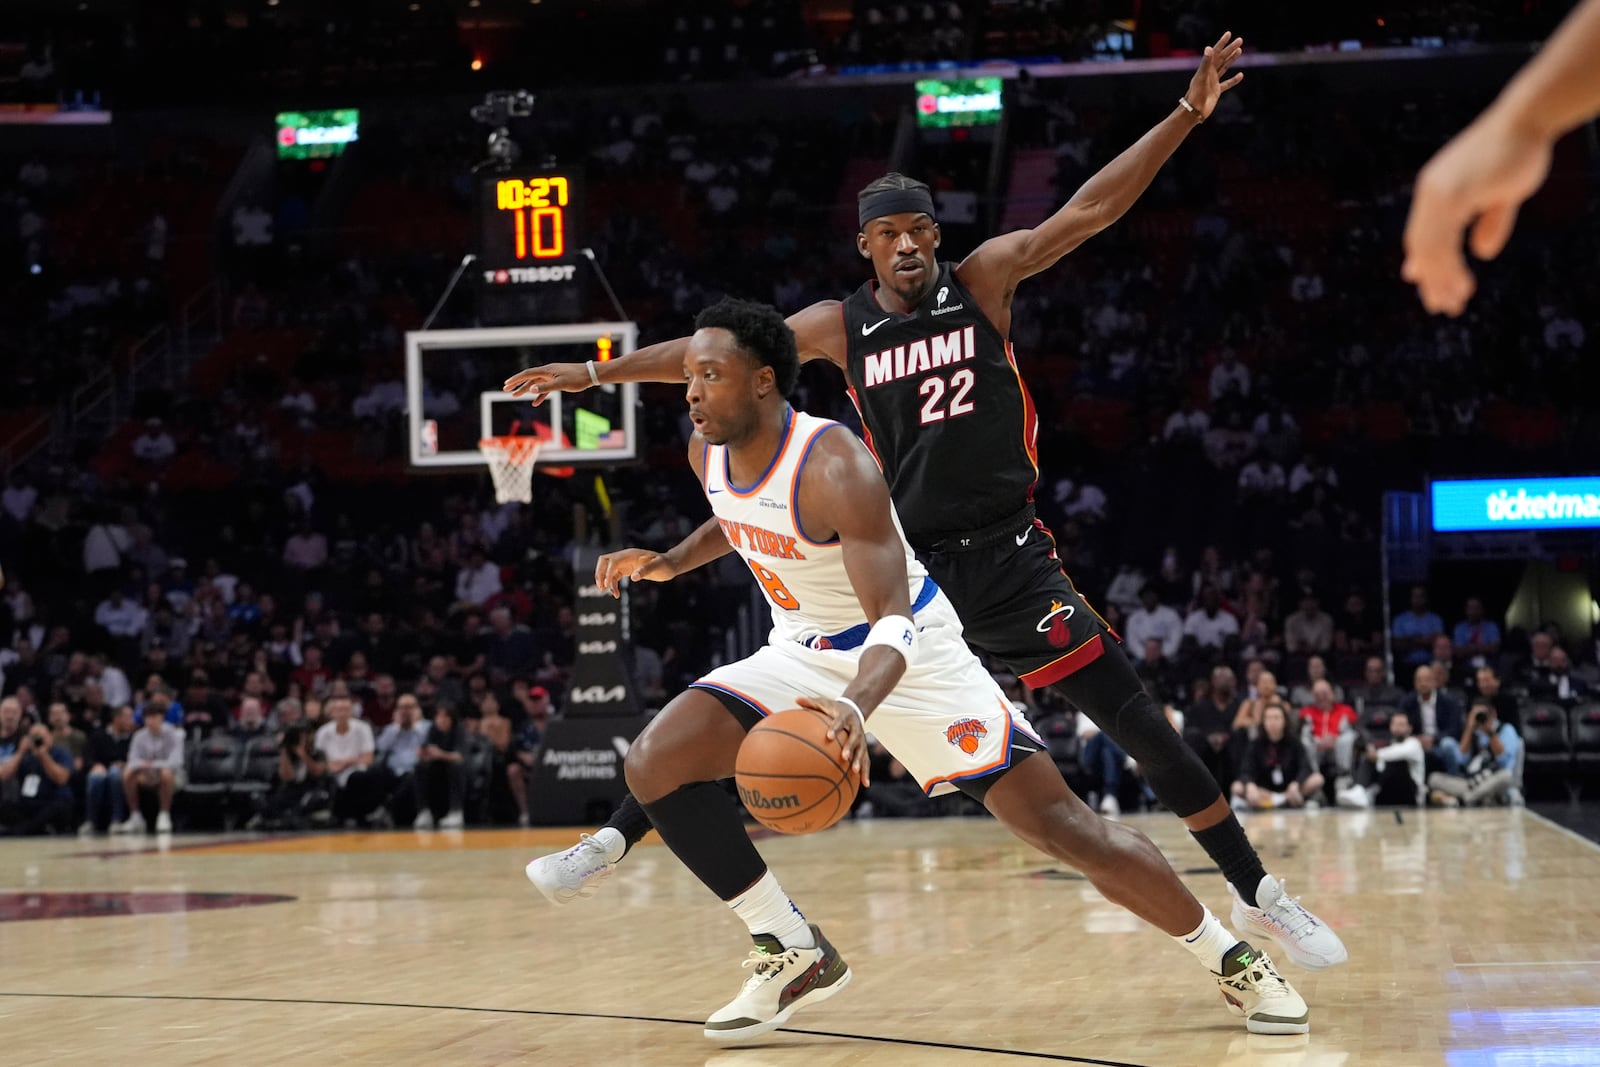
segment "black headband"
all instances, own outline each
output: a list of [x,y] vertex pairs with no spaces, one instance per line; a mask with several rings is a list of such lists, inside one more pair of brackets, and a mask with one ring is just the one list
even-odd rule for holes
[[927,188],[881,189],[860,198],[858,202],[859,224],[863,230],[871,219],[908,212],[925,213],[932,217],[934,213],[934,204],[930,193]]

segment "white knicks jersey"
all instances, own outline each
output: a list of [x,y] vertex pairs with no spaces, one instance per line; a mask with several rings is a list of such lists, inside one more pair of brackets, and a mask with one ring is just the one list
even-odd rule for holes
[[[773,618],[772,642],[797,641],[818,649],[859,647],[869,629],[865,614],[847,575],[837,535],[826,541],[812,540],[801,527],[798,506],[799,478],[816,439],[839,424],[791,409],[787,411],[783,441],[769,467],[752,486],[735,486],[728,476],[726,448],[709,444],[704,451],[704,490],[727,540],[752,570],[771,607]],[[897,515],[891,515],[904,553],[912,604],[931,599],[936,587],[906,541]]]

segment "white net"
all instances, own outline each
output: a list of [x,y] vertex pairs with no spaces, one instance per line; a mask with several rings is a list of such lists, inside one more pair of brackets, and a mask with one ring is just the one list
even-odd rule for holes
[[497,501],[501,503],[519,502],[532,503],[531,478],[542,443],[542,439],[531,436],[511,436],[479,439],[479,448],[493,479]]

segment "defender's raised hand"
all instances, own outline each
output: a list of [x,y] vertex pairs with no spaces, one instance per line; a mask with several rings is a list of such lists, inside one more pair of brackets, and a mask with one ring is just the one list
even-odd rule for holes
[[518,397],[532,393],[530,399],[535,406],[540,405],[556,392],[580,392],[591,388],[595,383],[591,380],[587,363],[551,363],[521,371],[506,380],[503,387],[504,391]]
[[1193,77],[1185,97],[1202,121],[1210,116],[1222,94],[1239,84],[1243,78],[1243,71],[1227,76],[1228,69],[1241,55],[1244,42],[1242,38],[1234,38],[1230,31],[1225,31],[1215,44],[1206,48],[1202,62]]
[[667,555],[646,549],[628,548],[600,556],[596,562],[595,582],[603,590],[618,598],[620,582],[624,579],[664,582],[676,577],[677,569]]

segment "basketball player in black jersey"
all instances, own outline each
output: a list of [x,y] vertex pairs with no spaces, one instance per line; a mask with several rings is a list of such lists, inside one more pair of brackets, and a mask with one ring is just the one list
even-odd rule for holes
[[[803,361],[826,360],[840,368],[861,414],[867,443],[882,466],[908,539],[958,612],[969,644],[1001,661],[1032,687],[1052,685],[1138,763],[1159,800],[1182,819],[1231,885],[1234,926],[1275,939],[1293,961],[1310,968],[1332,967],[1348,958],[1340,938],[1268,875],[1213,778],[1147,694],[1113,634],[1064,573],[1050,533],[1034,516],[1036,414],[1009,345],[1011,303],[1018,283],[1050,266],[1125,213],[1192,129],[1211,114],[1221,96],[1243,78],[1227,72],[1243,45],[1226,33],[1206,53],[1187,90],[1167,117],[1084,184],[1068,202],[1038,227],[992,237],[956,265],[937,261],[940,234],[928,186],[895,173],[873,182],[859,193],[858,251],[873,264],[875,277],[845,301],[821,301],[788,317]],[[588,895],[650,824],[629,797],[605,828],[571,849],[530,863],[528,876],[553,901]],[[687,338],[656,344],[602,364],[549,364],[520,372],[505,383],[506,391],[541,401],[551,393],[619,381],[680,382]]]

